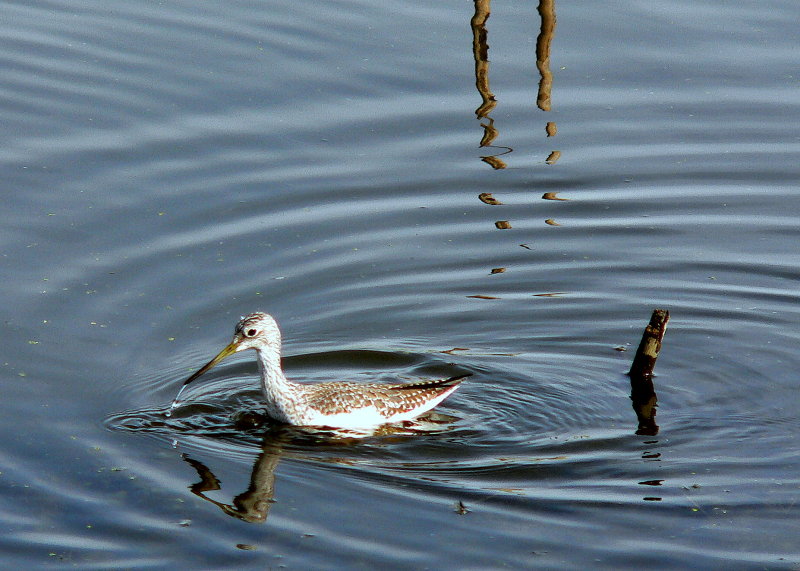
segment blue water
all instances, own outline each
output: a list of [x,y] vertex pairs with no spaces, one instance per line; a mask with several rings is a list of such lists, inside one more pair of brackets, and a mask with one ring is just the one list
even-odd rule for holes
[[[475,3],[72,2],[3,3],[0,162],[4,197],[0,241],[4,289],[0,394],[0,551],[8,568],[344,568],[796,568],[800,563],[798,400],[799,161],[796,6],[792,1],[733,6],[719,2],[618,3],[612,6],[555,4],[557,23],[550,47],[551,109],[537,108],[536,47],[542,21],[533,3],[494,3],[482,29],[475,23]],[[286,373],[295,380],[396,381],[474,373],[423,430],[389,431],[359,440],[254,422],[260,399],[252,354],[229,359],[187,391],[185,405],[169,420],[163,416],[182,381],[226,345],[240,314],[270,311],[283,327]],[[639,436],[626,372],[653,308],[667,308],[672,316],[656,371],[659,433]],[[473,35],[484,38],[489,60],[480,62],[496,105],[481,118]]]

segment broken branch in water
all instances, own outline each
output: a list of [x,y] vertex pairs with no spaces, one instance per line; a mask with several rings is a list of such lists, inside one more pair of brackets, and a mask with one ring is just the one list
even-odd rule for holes
[[631,381],[631,398],[639,423],[637,434],[646,435],[654,435],[658,433],[659,428],[655,421],[657,402],[657,398],[652,380],[654,368],[662,346],[663,339],[669,319],[669,314],[668,310],[654,309],[649,324],[645,329],[628,374]]

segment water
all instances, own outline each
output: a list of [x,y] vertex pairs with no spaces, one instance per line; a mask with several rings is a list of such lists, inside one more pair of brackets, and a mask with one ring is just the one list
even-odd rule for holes
[[[788,2],[733,6],[715,2],[618,3],[613,6],[555,5],[557,24],[550,46],[551,110],[538,109],[537,39],[542,19],[531,3],[492,4],[490,19],[476,17],[475,4],[353,3],[28,2],[3,4],[0,161],[5,196],[0,241],[4,278],[0,480],[0,550],[9,569],[68,565],[80,568],[388,568],[798,568],[798,277],[798,181],[797,6]],[[286,371],[293,380],[410,380],[473,372],[427,426],[359,438],[283,429],[253,421],[260,401],[252,355],[231,358],[191,386],[173,418],[163,417],[181,382],[227,343],[239,315],[269,310],[284,328]],[[626,370],[653,308],[669,308],[672,317],[656,372],[659,434],[638,436]]]

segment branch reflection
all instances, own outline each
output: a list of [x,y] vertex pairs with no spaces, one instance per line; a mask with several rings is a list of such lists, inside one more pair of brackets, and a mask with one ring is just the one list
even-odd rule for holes
[[[474,0],[474,13],[470,21],[473,39],[472,48],[475,67],[475,84],[482,101],[475,112],[483,131],[479,144],[480,148],[491,147],[500,151],[494,154],[481,156],[481,160],[496,170],[507,169],[507,163],[499,157],[514,152],[511,147],[494,145],[495,141],[499,136],[499,131],[490,115],[499,103],[490,87],[489,47],[487,23],[491,13],[491,0]],[[550,66],[551,47],[556,27],[555,0],[540,0],[537,9],[540,19],[540,28],[536,43],[536,65],[539,75],[539,80],[536,100],[538,109],[547,112],[551,111],[553,76]],[[557,136],[558,129],[555,121],[546,121],[545,131],[548,138]],[[561,157],[561,152],[552,149],[545,160],[546,165],[555,165]],[[502,202],[493,198],[490,193],[483,193],[478,197],[483,203],[499,206]],[[499,229],[509,229],[512,225],[507,221],[499,221],[494,224]],[[555,198],[555,193],[545,193],[544,198],[550,200],[566,200]],[[551,219],[547,219],[548,224],[555,225]]]
[[[485,120],[479,124],[485,130],[478,146],[482,147],[493,147],[493,143],[499,134],[498,130],[494,126],[494,121],[489,115],[497,104],[495,97],[489,86],[488,33],[486,27],[486,23],[490,15],[490,8],[491,0],[474,0],[475,11],[470,23],[473,34],[473,56],[475,63],[475,75],[476,87],[483,103],[475,110],[476,118]],[[481,156],[482,160],[497,170],[506,168],[506,163],[498,157],[513,151],[510,147],[496,147],[504,150],[494,155]]]
[[[556,25],[555,6],[555,0],[540,0],[538,10],[541,20],[540,34],[537,39],[536,52],[537,59],[536,64],[540,75],[540,79],[537,97],[537,106],[544,111],[550,111],[551,107],[552,75],[550,68],[550,53]],[[552,136],[550,132],[550,128],[548,123],[548,136]],[[555,124],[553,124],[553,135],[555,132]]]

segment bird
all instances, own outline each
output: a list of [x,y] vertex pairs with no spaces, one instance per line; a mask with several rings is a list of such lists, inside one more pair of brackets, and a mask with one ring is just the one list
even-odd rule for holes
[[367,429],[386,424],[411,420],[432,409],[453,393],[470,373],[443,379],[394,384],[335,381],[312,384],[300,384],[287,379],[281,367],[281,332],[275,319],[267,313],[255,312],[241,318],[236,327],[232,341],[210,361],[185,380],[166,415],[170,416],[177,405],[180,395],[188,385],[230,355],[253,348],[257,355],[262,389],[265,401],[267,415],[277,422],[298,426],[320,426],[344,429]]

